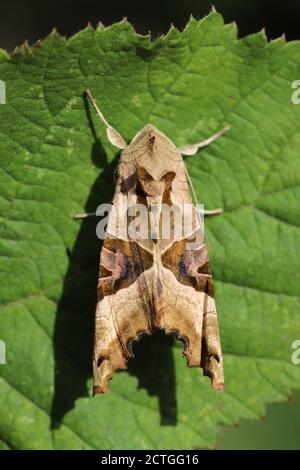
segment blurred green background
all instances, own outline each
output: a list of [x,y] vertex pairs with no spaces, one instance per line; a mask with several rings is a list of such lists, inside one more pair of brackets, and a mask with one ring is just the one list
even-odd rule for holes
[[[216,0],[212,2],[204,0],[154,0],[150,2],[118,0],[103,1],[99,0],[33,0],[8,0],[1,2],[0,31],[0,47],[12,50],[27,39],[31,43],[46,36],[55,26],[61,34],[68,36],[85,27],[89,21],[95,26],[101,20],[106,26],[126,16],[139,33],[147,33],[150,29],[154,37],[166,32],[172,22],[179,28],[183,28],[191,14],[198,19],[209,12],[213,3],[227,22],[236,21],[240,37],[259,31],[265,27],[268,38],[275,38],[285,33],[288,40],[300,39],[300,0],[243,0]],[[220,428],[216,449],[300,449],[300,393],[296,393],[291,403],[268,405],[266,416],[259,422],[242,421],[238,427],[233,428],[224,426]]]
[[300,449],[300,393],[298,392],[293,397],[289,403],[268,405],[266,414],[261,421],[250,421],[242,420],[239,426],[235,427],[230,427],[224,426],[220,428],[216,449],[252,449],[250,450],[258,449],[260,450],[269,449],[279,450],[284,449],[288,450]]

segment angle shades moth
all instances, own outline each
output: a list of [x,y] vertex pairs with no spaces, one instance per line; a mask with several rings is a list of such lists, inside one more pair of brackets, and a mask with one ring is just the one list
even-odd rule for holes
[[[224,390],[223,363],[213,285],[205,239],[196,207],[193,203],[189,182],[182,155],[194,155],[201,148],[216,140],[227,131],[228,126],[201,143],[177,148],[170,139],[155,127],[149,124],[139,131],[129,145],[117,131],[108,123],[92,97],[91,92],[87,91],[88,97],[106,128],[109,141],[122,151],[119,160],[113,206],[118,208],[124,198],[132,209],[140,204],[147,209],[147,222],[152,218],[146,237],[121,236],[127,223],[115,212],[109,215],[105,236],[100,256],[100,269],[98,287],[98,301],[96,309],[93,369],[94,379],[93,394],[108,392],[108,383],[117,369],[126,369],[127,360],[133,356],[132,345],[141,335],[150,334],[157,328],[164,330],[166,334],[173,333],[185,343],[184,352],[189,367],[202,367],[204,375],[210,376],[213,389]],[[194,209],[184,234],[178,235],[173,230],[166,238],[161,234],[163,209],[175,206],[182,215],[185,203]],[[207,211],[213,214],[221,210]],[[155,207],[154,216],[150,211]],[[153,230],[153,218],[156,225]]]

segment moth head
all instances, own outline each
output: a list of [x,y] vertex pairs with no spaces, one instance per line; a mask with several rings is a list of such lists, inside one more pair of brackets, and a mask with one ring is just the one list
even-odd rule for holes
[[166,190],[171,190],[172,183],[176,175],[175,171],[167,171],[161,175],[157,178],[154,178],[151,174],[146,168],[141,166],[137,166],[136,175],[137,173],[137,187],[139,192],[146,196],[155,197],[162,197]]

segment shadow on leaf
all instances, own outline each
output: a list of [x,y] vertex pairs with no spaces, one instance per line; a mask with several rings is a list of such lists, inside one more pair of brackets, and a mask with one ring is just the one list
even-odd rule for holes
[[128,363],[128,370],[130,374],[136,376],[139,381],[138,388],[145,388],[148,392],[150,396],[159,396],[159,402],[160,418],[161,425],[176,425],[177,421],[177,411],[176,392],[175,373],[172,347],[174,343],[174,337],[167,335],[162,331],[156,331],[153,335],[142,337],[140,341],[134,344],[133,348],[134,356]]

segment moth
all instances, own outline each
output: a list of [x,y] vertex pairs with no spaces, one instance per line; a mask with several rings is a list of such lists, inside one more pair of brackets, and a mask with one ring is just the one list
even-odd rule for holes
[[[155,329],[162,329],[167,334],[173,334],[185,343],[184,352],[189,367],[202,367],[204,375],[210,376],[213,389],[224,390],[223,363],[213,285],[206,244],[192,196],[183,156],[196,154],[199,149],[215,141],[227,131],[228,126],[201,143],[177,148],[171,140],[153,125],[148,124],[127,144],[122,136],[108,123],[92,96],[91,92],[87,91],[88,97],[106,128],[108,140],[116,147],[122,150],[116,174],[116,182],[113,206],[118,208],[124,197],[131,209],[139,205],[147,210],[147,223],[150,219],[155,222],[146,231],[147,237],[128,236],[123,218],[115,212],[109,215],[103,244],[100,256],[100,269],[98,287],[98,300],[96,309],[93,368],[94,381],[93,394],[108,392],[108,383],[117,369],[126,369],[126,363],[133,355],[132,344],[144,334],[150,335]],[[161,236],[163,208],[176,206],[182,216],[184,204],[192,207],[192,216],[184,235],[173,232],[166,237]],[[207,211],[208,215],[222,212],[218,210]]]

